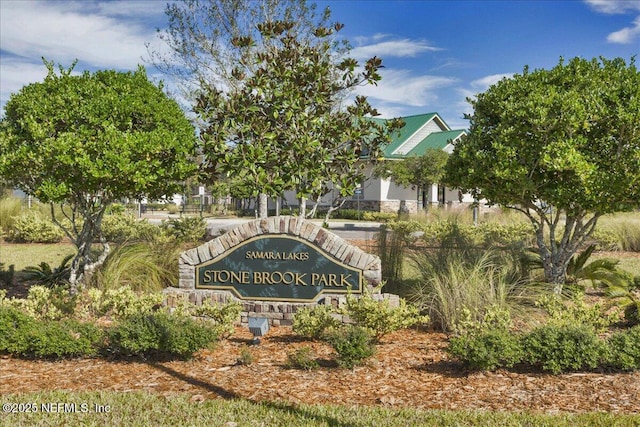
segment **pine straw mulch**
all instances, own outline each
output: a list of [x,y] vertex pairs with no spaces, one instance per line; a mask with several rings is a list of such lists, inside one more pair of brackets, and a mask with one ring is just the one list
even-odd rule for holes
[[[620,413],[640,413],[640,373],[576,373],[556,376],[528,371],[500,371],[492,373],[466,372],[443,351],[448,339],[442,334],[410,330],[396,332],[385,337],[377,347],[377,354],[365,365],[352,370],[337,368],[331,349],[326,343],[301,340],[294,335],[289,327],[277,327],[271,329],[258,346],[248,346],[252,337],[246,328],[237,328],[235,336],[221,342],[215,349],[202,351],[191,361],[163,361],[87,359],[56,361],[26,360],[0,356],[0,394],[54,390],[92,391],[101,390],[124,392],[143,390],[167,396],[177,393],[189,393],[194,401],[218,398],[242,398],[254,401],[271,401],[282,400],[292,403],[316,403],[427,408],[476,409],[509,411],[580,412],[602,411]],[[287,354],[302,346],[311,347],[321,367],[311,372],[286,368]],[[249,351],[255,360],[249,365],[237,364],[243,352]]]

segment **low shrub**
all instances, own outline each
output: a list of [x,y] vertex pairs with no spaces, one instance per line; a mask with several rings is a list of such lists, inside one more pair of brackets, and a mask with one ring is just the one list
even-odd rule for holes
[[598,337],[592,328],[585,326],[560,326],[549,324],[534,329],[523,337],[521,343],[524,354],[523,360],[546,371],[556,374],[572,371],[580,371],[593,369],[600,365],[606,358],[606,345]]
[[111,242],[121,243],[127,241],[152,241],[162,232],[159,228],[145,220],[138,220],[132,215],[121,213],[112,213],[114,214],[104,216],[101,224],[101,228],[104,238]]
[[398,213],[384,212],[364,211],[362,214],[362,219],[366,221],[372,221],[385,222],[397,219],[398,217]]
[[91,323],[85,323],[72,319],[66,319],[57,321],[47,320],[38,320],[14,307],[0,306],[0,352],[4,352],[18,356],[24,356],[46,358],[59,358],[89,356],[97,354],[103,335],[102,330],[97,326]]
[[29,339],[30,333],[38,328],[36,320],[22,311],[15,307],[4,304],[0,306],[0,352],[19,355],[28,353],[29,349]]
[[255,360],[255,357],[247,345],[243,345],[240,350],[240,355],[238,358],[237,363],[244,366],[249,366],[253,364]]
[[219,338],[207,322],[197,320],[187,317],[172,315],[163,310],[149,314],[136,314],[119,321],[107,331],[107,351],[113,355],[134,356],[176,356],[180,358],[190,358],[198,350],[208,347]]
[[455,336],[450,339],[447,351],[469,368],[476,370],[493,370],[505,367],[512,367],[521,361],[523,356],[523,351],[520,342],[519,337],[507,330],[501,329],[491,331],[487,331],[480,334],[470,334]]
[[187,216],[179,218],[162,221],[161,227],[165,232],[173,236],[177,240],[181,242],[198,242],[203,240],[206,235],[206,221],[200,217],[185,217]]
[[11,241],[22,243],[58,243],[64,238],[64,232],[50,220],[43,218],[34,211],[30,212],[15,218],[13,226],[9,231],[6,238]]
[[483,222],[478,225],[477,229],[478,239],[483,246],[488,247],[492,247],[501,246],[505,247],[517,245],[530,246],[535,242],[535,235],[531,223],[518,222],[520,223],[501,224],[494,222]]
[[292,329],[294,333],[300,336],[312,339],[321,339],[325,337],[326,332],[341,326],[341,322],[333,316],[335,312],[332,306],[326,305],[315,305],[317,306],[305,307],[298,310],[293,317]]
[[58,321],[54,321],[44,322],[30,337],[30,353],[36,357],[47,358],[59,358],[92,356],[98,353],[101,343],[103,335],[103,331],[95,324],[82,322],[72,319],[65,319]]
[[346,298],[346,303],[342,311],[346,315],[360,326],[369,329],[377,341],[383,336],[394,331],[411,327],[420,324],[425,324],[429,322],[428,316],[421,316],[417,307],[407,304],[405,300],[401,298],[399,300],[399,306],[393,307],[388,299],[375,299],[371,291],[365,291],[361,296],[357,297],[349,294]]
[[333,218],[339,219],[358,220],[362,220],[363,218],[364,211],[355,209],[339,209],[333,212]]
[[287,361],[286,366],[291,369],[312,370],[319,368],[319,364],[315,357],[311,348],[306,346],[298,348],[294,351],[287,354]]
[[71,295],[67,287],[62,286],[58,286],[51,288],[39,285],[35,285],[30,287],[26,298],[4,298],[4,295],[0,295],[0,306],[9,306],[19,310],[31,317],[35,319],[50,320],[58,320],[73,315],[76,307],[77,295]]
[[328,341],[337,353],[336,359],[339,366],[345,368],[351,369],[360,364],[375,354],[374,338],[371,334],[368,329],[359,326],[351,325],[346,326],[333,330],[327,337]]
[[604,332],[609,325],[617,319],[617,313],[605,314],[603,308],[599,304],[589,305],[584,301],[584,297],[582,293],[575,293],[570,300],[564,301],[562,297],[554,294],[541,297],[536,303],[537,306],[545,310],[549,317],[549,323],[553,325],[562,327],[581,326],[585,326],[593,329],[598,333]]
[[88,290],[86,296],[87,299],[86,304],[88,314],[97,317],[108,316],[114,319],[121,319],[136,315],[149,314],[158,309],[162,304],[164,300],[164,295],[160,293],[147,293],[139,294],[127,286],[121,286],[117,288],[101,290],[93,288]]
[[172,313],[173,314],[184,316],[192,316],[206,319],[213,329],[215,329],[217,335],[221,338],[226,338],[232,335],[235,330],[234,325],[239,319],[242,309],[242,304],[235,302],[229,302],[224,304],[218,303],[211,304],[209,301],[203,301],[202,305],[195,305],[186,299],[179,299]]
[[609,338],[607,342],[609,350],[609,359],[608,364],[614,368],[628,371],[640,369],[640,325],[635,327],[615,333]]

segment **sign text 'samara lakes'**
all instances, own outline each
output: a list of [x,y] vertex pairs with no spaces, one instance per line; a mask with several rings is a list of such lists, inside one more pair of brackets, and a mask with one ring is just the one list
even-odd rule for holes
[[196,266],[196,289],[229,290],[240,299],[286,301],[312,301],[324,292],[337,293],[361,293],[363,280],[362,271],[343,263],[317,246],[296,236],[267,234],[253,237],[224,252],[212,260]]

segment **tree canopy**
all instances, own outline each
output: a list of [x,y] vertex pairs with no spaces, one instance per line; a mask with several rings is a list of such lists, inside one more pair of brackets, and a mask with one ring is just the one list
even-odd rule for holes
[[257,0],[248,2],[241,0],[182,0],[168,3],[165,10],[169,23],[168,27],[159,31],[159,38],[166,43],[170,50],[150,51],[150,60],[159,70],[172,77],[188,99],[194,100],[196,91],[204,86],[223,88],[236,87],[240,82],[233,73],[240,66],[249,74],[253,73],[256,64],[251,62],[241,62],[245,52],[234,48],[236,41],[249,36],[255,44],[254,48],[261,49],[266,46],[257,43],[269,43],[270,39],[261,38],[258,27],[260,23],[286,20],[294,24],[293,30],[298,37],[307,38],[313,36],[315,28],[320,24],[326,26],[329,16],[328,8],[319,14],[314,3],[309,5],[305,0]]
[[75,272],[90,261],[90,244],[101,236],[100,223],[108,204],[123,199],[159,199],[180,191],[182,180],[194,172],[195,132],[177,103],[167,97],[161,87],[151,83],[142,67],[133,72],[100,71],[73,75],[72,69],[55,71],[52,63],[45,63],[49,71],[43,82],[29,84],[11,96],[5,108],[5,115],[0,123],[0,175],[16,187],[46,203],[64,204],[71,209],[69,224],[63,228],[78,247],[78,254],[73,264]]
[[[389,142],[389,132],[402,124],[394,120],[382,126],[367,118],[378,114],[365,98],[358,95],[350,105],[343,106],[344,94],[362,84],[375,84],[380,78],[381,59],[375,57],[365,62],[362,72],[357,70],[358,64],[354,59],[337,57],[332,36],[343,27],[340,23],[329,26],[318,25],[311,34],[301,36],[295,22],[275,20],[258,23],[258,40],[252,35],[239,36],[231,40],[231,49],[237,51],[238,65],[230,72],[235,84],[222,87],[209,83],[202,85],[194,110],[204,123],[200,136],[206,171],[211,178],[221,171],[254,183],[254,194],[262,193],[277,197],[287,190],[295,190],[303,208],[306,199],[319,197],[334,188],[345,196],[353,193],[363,174],[362,158],[374,159],[378,157],[381,145]],[[267,215],[263,207],[261,216]]]
[[541,69],[531,71],[527,68],[520,74],[502,80],[471,101],[473,113],[470,117],[470,133],[456,147],[447,165],[446,183],[471,192],[475,197],[516,209],[526,214],[534,226],[547,281],[558,284],[564,283],[567,263],[594,228],[599,217],[604,214],[638,207],[640,203],[640,76],[633,58],[628,65],[621,57],[611,60],[574,58],[567,62],[561,59],[558,65],[549,70]]

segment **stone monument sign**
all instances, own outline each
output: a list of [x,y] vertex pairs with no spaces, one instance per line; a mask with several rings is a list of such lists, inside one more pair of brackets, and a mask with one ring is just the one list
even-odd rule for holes
[[183,290],[229,292],[236,299],[247,301],[267,301],[308,303],[318,301],[322,295],[358,294],[362,292],[364,286],[375,286],[381,282],[380,258],[365,252],[331,232],[309,221],[303,220],[298,217],[280,216],[248,222],[196,248],[183,253],[179,261],[180,277],[179,288]]

